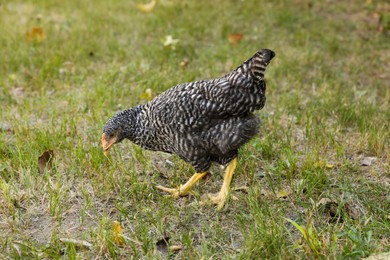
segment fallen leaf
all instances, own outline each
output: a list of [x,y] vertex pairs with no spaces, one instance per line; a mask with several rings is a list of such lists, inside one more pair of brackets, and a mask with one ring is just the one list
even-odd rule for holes
[[153,96],[153,93],[151,89],[149,88],[144,91],[146,92],[141,93],[139,97],[141,99],[147,100],[148,101],[152,100]]
[[113,240],[116,244],[121,245],[125,244],[124,243],[123,233],[123,229],[121,227],[119,222],[118,221],[114,221],[112,222],[113,230]]
[[318,161],[316,162],[315,162],[313,166],[316,168],[324,168],[331,169],[335,166],[333,164],[329,164],[329,163],[322,161]]
[[280,190],[279,192],[278,190],[277,196],[276,194],[277,198],[285,198],[287,197],[292,193],[285,190]]
[[236,33],[232,34],[229,34],[228,36],[228,40],[230,44],[234,45],[238,43],[242,40],[244,35],[240,33]]
[[178,252],[178,251],[182,250],[183,247],[180,245],[174,245],[169,247],[170,251],[174,252]]
[[363,166],[370,166],[372,163],[373,162],[376,160],[376,157],[365,157],[360,161],[360,165]]
[[157,1],[156,0],[152,0],[152,1],[146,4],[137,3],[136,5],[137,9],[143,12],[148,13],[152,11],[156,5]]
[[41,42],[46,39],[46,35],[43,29],[39,27],[33,27],[31,30],[27,31],[25,36],[26,40],[26,41],[31,42]]
[[325,166],[325,168],[330,169],[331,169],[335,166],[332,164],[326,163]]
[[53,157],[54,157],[54,151],[52,150],[46,150],[42,155],[38,157],[38,171],[40,174],[44,173],[45,169],[50,170],[52,165],[51,165]]
[[179,41],[178,39],[174,39],[171,35],[167,35],[165,38],[165,40],[163,42],[163,46],[167,48],[169,47],[173,50],[177,49],[176,48],[176,46]]
[[180,66],[182,69],[186,68],[189,62],[188,59],[184,58],[186,59],[184,59],[180,62]]
[[12,82],[16,82],[17,80],[17,75],[15,74],[10,74],[8,77],[8,79]]

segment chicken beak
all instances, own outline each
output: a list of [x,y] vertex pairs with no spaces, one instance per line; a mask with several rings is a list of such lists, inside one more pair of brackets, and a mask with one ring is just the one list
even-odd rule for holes
[[117,139],[116,137],[112,138],[110,139],[112,140],[107,141],[106,136],[106,135],[104,132],[102,135],[102,142],[103,152],[106,157],[108,156],[108,151],[112,146],[112,145],[116,143],[116,139]]

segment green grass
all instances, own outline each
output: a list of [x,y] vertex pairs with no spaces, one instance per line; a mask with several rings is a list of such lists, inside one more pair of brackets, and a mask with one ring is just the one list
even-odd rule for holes
[[[73,259],[124,258],[255,259],[259,258],[282,259],[312,258],[353,259],[390,251],[390,125],[390,26],[389,22],[390,8],[386,1],[258,1],[159,1],[151,13],[143,13],[130,1],[41,1],[0,1],[0,102],[0,258],[11,259],[42,258],[49,259],[66,258]],[[206,193],[219,191],[222,180],[219,167],[212,168],[213,175],[197,185],[193,196],[175,200],[156,190],[155,185],[177,186],[187,180],[195,170],[175,156],[145,151],[125,141],[113,149],[110,159],[104,157],[100,146],[101,130],[105,121],[117,111],[144,102],[142,95],[148,88],[156,95],[176,84],[200,79],[218,77],[234,68],[261,48],[272,48],[277,54],[267,72],[267,105],[258,114],[263,123],[259,135],[241,149],[238,167],[232,186],[232,193],[238,200],[231,199],[221,212],[211,205],[198,203]],[[51,168],[38,172],[38,157],[48,149],[55,151]],[[114,241],[112,221],[120,221],[126,243],[120,246]],[[46,36],[43,40],[28,41],[25,34],[35,27],[42,28]],[[162,47],[167,34],[179,40],[175,49]],[[243,33],[242,41],[234,45],[229,44],[228,36],[233,33]],[[86,248],[76,243],[60,242],[64,239],[74,239],[91,243],[92,247]],[[363,157],[376,157],[370,166],[361,166]],[[168,246],[180,245],[182,249],[174,253]],[[189,61],[185,68],[179,64],[185,60]],[[166,160],[173,162],[173,168]]]

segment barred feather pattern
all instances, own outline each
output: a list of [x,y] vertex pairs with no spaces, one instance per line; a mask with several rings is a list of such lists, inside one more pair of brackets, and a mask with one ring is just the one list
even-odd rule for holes
[[146,149],[171,153],[175,153],[194,167],[197,172],[207,171],[213,161],[223,165],[228,163],[237,156],[238,148],[251,139],[259,130],[260,121],[252,112],[264,107],[266,86],[264,75],[265,70],[271,60],[275,55],[273,51],[264,48],[233,71],[220,78],[180,84],[162,93],[148,103],[120,112],[109,120],[102,131],[109,136],[113,131],[120,132],[119,141],[126,138]]

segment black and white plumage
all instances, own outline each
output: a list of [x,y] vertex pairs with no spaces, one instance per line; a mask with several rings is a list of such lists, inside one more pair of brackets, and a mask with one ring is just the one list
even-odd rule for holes
[[239,148],[253,137],[258,132],[260,121],[252,112],[264,108],[266,98],[265,94],[266,88],[266,83],[264,79],[264,72],[269,63],[276,54],[272,51],[264,48],[233,71],[220,78],[209,80],[203,80],[190,83],[179,84],[155,97],[152,101],[120,112],[107,121],[103,129],[103,135],[102,139],[104,151],[107,152],[110,147],[126,138],[146,149],[177,154],[184,160],[192,165],[197,172],[206,172],[213,161],[225,166],[236,157]]

